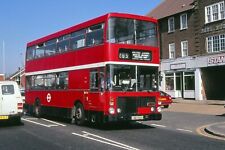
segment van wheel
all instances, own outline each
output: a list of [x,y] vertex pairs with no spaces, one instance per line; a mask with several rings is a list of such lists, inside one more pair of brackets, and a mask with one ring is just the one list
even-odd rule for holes
[[15,125],[20,125],[21,123],[21,117],[19,115],[18,117],[14,117],[9,120],[10,124]]
[[21,123],[21,117],[16,117],[14,120],[15,124],[20,125]]
[[38,118],[42,117],[41,116],[41,107],[39,102],[37,101],[34,105],[34,116]]
[[75,124],[79,125],[80,126],[84,125],[85,121],[85,115],[83,105],[81,103],[77,103],[75,106],[74,119],[75,117]]
[[169,108],[169,105],[164,105],[164,108]]

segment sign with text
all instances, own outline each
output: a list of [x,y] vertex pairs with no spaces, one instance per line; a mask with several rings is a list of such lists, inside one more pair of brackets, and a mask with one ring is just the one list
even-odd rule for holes
[[225,55],[220,55],[216,56],[212,56],[208,58],[208,66],[212,66],[217,65],[225,64]]
[[181,69],[185,69],[186,67],[186,63],[180,63],[176,64],[171,64],[170,67],[171,70]]
[[147,51],[140,50],[126,49],[120,49],[119,52],[119,59],[131,60],[146,61],[150,61],[152,59],[151,52]]

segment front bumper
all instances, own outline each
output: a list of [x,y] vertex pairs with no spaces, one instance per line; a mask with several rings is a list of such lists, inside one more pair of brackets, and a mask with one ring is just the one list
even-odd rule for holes
[[104,116],[104,122],[118,122],[122,121],[120,122],[127,121],[141,121],[156,120],[161,120],[162,118],[162,114],[160,113],[154,113],[156,114],[142,115],[122,115],[124,116],[114,115]]
[[16,118],[20,118],[22,115],[22,113],[18,113],[16,114],[4,115],[0,115],[0,121],[3,120],[1,121],[8,120]]

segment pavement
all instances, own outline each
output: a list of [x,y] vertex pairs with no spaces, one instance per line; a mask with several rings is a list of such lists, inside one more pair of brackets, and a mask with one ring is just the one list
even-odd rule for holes
[[217,123],[210,125],[209,125],[204,129],[205,131],[206,132],[215,136],[222,137],[220,138],[225,138],[225,122],[220,122],[222,123]]
[[[212,115],[224,117],[224,121],[225,121],[225,100],[221,101],[215,100],[205,100],[201,101],[197,100],[188,100],[179,98],[177,99],[173,99],[173,102],[166,111],[178,112],[195,113],[210,115]],[[204,127],[204,131],[211,135],[219,137],[224,139],[225,141],[225,122],[218,122],[219,123],[215,123],[207,125]]]

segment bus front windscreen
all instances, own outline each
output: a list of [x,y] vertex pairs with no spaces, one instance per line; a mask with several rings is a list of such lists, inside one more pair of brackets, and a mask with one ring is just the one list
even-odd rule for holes
[[158,69],[157,67],[145,66],[141,66],[123,65],[107,65],[107,76],[106,80],[107,86],[107,90],[114,91],[154,91],[158,89]]
[[143,45],[156,47],[158,46],[157,31],[157,26],[155,23],[151,22],[143,21],[139,20],[122,18],[113,17],[109,19],[108,24],[108,41],[111,43],[133,44],[138,45]]

